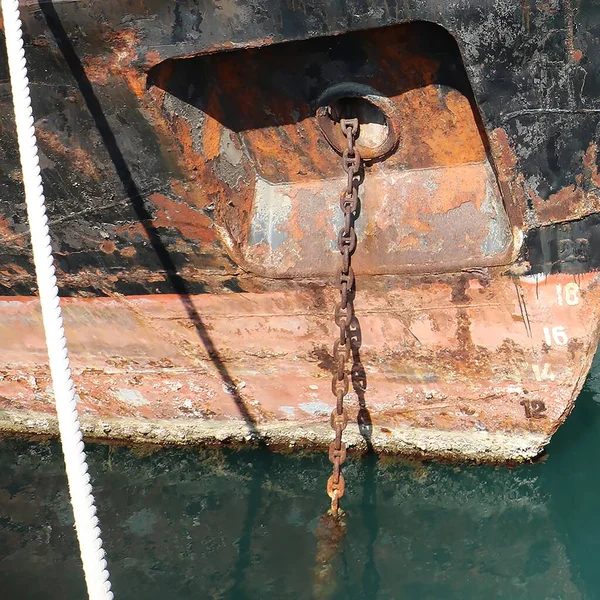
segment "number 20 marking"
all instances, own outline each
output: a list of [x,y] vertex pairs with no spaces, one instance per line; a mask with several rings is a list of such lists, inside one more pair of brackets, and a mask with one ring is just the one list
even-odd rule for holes
[[564,285],[564,287],[560,284],[556,284],[557,300],[557,304],[562,307],[565,303],[569,306],[574,306],[578,304],[580,300],[580,289],[577,283],[571,282]]

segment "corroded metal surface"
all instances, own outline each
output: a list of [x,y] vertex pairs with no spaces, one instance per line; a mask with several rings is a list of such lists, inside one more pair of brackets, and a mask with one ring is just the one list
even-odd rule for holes
[[[598,268],[600,184],[597,144],[600,115],[600,12],[595,5],[512,0],[455,3],[420,0],[361,1],[213,0],[42,2],[24,3],[34,109],[61,288],[67,296],[66,318],[86,425],[90,434],[162,442],[261,439],[276,445],[327,443],[328,384],[333,360],[324,345],[331,335],[329,279],[334,272],[334,249],[323,243],[338,227],[330,201],[342,175],[335,152],[322,134],[314,114],[340,84],[382,107],[397,137],[384,159],[369,163],[358,233],[363,249],[355,262],[360,294],[357,306],[362,343],[360,360],[369,388],[354,404],[369,409],[351,433],[352,444],[422,455],[517,461],[535,455],[568,413],[596,348],[599,303],[594,272]],[[0,290],[0,390],[3,428],[37,432],[54,427],[28,242],[4,54],[0,54]]]
[[[477,460],[522,460],[536,455],[569,412],[589,366],[598,337],[598,289],[595,275],[578,276],[575,291],[573,275],[551,275],[542,280],[461,275],[389,287],[384,294],[361,290],[355,303],[362,337],[361,358],[368,386],[362,400],[368,410],[370,422],[355,423],[360,399],[351,396],[348,405],[352,424],[348,429],[350,446],[364,445],[364,435],[376,449],[398,450],[412,454],[470,458]],[[177,297],[139,297],[64,301],[65,320],[83,419],[92,435],[171,443],[261,439],[278,446],[327,445],[330,440],[328,416],[331,411],[331,356],[323,341],[334,335],[329,311],[334,297],[327,289],[292,293],[197,296],[190,299],[203,321],[194,323]],[[44,359],[45,349],[36,300],[6,298],[1,302],[0,325],[3,343],[0,388],[3,427],[21,430],[38,429],[51,423],[54,411]]]
[[[489,266],[511,260],[512,234],[492,169],[484,163],[443,168],[403,171],[389,170],[385,167],[368,170],[364,181],[361,217],[356,226],[362,249],[355,259],[356,269],[363,274],[379,274],[433,271]],[[338,209],[340,187],[344,185],[345,177],[298,184],[273,185],[263,180],[257,180],[247,245],[242,248],[242,263],[254,272],[267,277],[310,277],[327,276],[335,271],[337,247],[333,239],[343,221]]]
[[[230,189],[227,203],[217,210],[215,223],[235,260],[246,270],[264,277],[320,277],[334,274],[335,246],[326,243],[339,228],[336,193],[344,174],[325,138],[318,112],[341,98],[361,97],[379,108],[398,142],[381,152],[377,141],[362,142],[360,133],[356,145],[367,158],[377,155],[365,170],[365,200],[358,232],[364,244],[356,264],[363,274],[436,271],[510,263],[512,232],[479,126],[473,96],[454,40],[440,29],[431,32],[431,26],[405,26],[346,35],[333,42],[326,38],[161,63],[150,72],[149,80],[171,117],[184,120],[193,128],[196,145],[204,149],[202,160],[211,164],[212,176]],[[215,154],[205,152],[208,136],[215,137]],[[433,45],[426,35],[437,35]],[[259,84],[248,89],[249,79]]]
[[[403,103],[398,155],[406,168],[486,161],[486,140],[512,227],[531,227],[582,217],[600,210],[597,149],[600,17],[594,5],[549,4],[545,1],[440,3],[432,0],[378,2],[308,0],[296,6],[284,0],[226,0],[226,8],[208,0],[117,2],[54,3],[45,1],[24,4],[28,56],[32,65],[33,100],[43,157],[41,166],[48,188],[61,283],[67,294],[100,295],[103,288],[127,294],[181,292],[182,281],[187,292],[258,291],[265,285],[245,275],[234,260],[245,258],[236,244],[246,240],[250,206],[230,206],[231,197],[252,183],[253,166],[266,180],[324,176],[334,162],[315,163],[317,152],[305,150],[306,157],[294,164],[281,149],[299,142],[304,150],[317,147],[322,137],[311,128],[308,110],[335,81],[361,80]],[[5,62],[0,55],[0,80],[4,81],[0,102],[7,110],[0,110],[0,286],[4,294],[30,294],[35,286],[28,249]],[[290,92],[294,75],[271,82],[259,65],[270,52],[284,68],[292,41],[313,39],[294,48],[325,48],[313,71],[304,78],[304,88],[286,102],[272,95],[272,85]],[[206,92],[204,74],[230,86]],[[350,42],[357,51],[340,61],[339,49]],[[449,53],[445,30],[455,39],[458,50]],[[251,94],[245,104],[233,97],[239,93]],[[239,72],[255,56],[255,66]],[[228,93],[231,110],[222,102]]]

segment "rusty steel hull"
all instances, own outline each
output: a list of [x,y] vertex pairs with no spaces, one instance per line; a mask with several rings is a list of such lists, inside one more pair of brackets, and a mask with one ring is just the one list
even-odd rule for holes
[[[55,2],[22,2],[33,104],[66,325],[85,430],[94,437],[165,443],[262,443],[281,448],[326,446],[333,436],[330,427],[333,317],[339,191],[344,181],[333,128],[322,133],[325,104],[338,95],[358,95],[382,110],[395,139],[382,155],[368,161],[360,188],[359,249],[352,260],[357,276],[356,314],[361,346],[353,353],[350,442],[353,447],[431,457],[491,461],[523,461],[537,455],[570,412],[599,340],[600,182],[597,142],[600,131],[600,9],[591,3],[550,5],[542,0],[450,3],[433,0],[397,1],[178,0]],[[0,427],[13,432],[54,433],[56,428],[28,238],[4,47],[0,48]]]
[[[598,338],[599,297],[597,277],[590,275],[576,277],[580,296],[572,295],[574,277],[554,274],[545,278],[484,278],[462,275],[400,284],[382,281],[385,294],[365,290],[357,298],[357,313],[362,339],[360,354],[354,358],[353,374],[362,373],[347,403],[354,425],[347,430],[351,446],[429,457],[491,461],[518,461],[535,457],[568,414],[586,375]],[[65,299],[64,310],[76,384],[86,432],[96,437],[163,443],[214,443],[255,442],[283,448],[326,446],[332,437],[327,418],[332,407],[330,387],[332,361],[327,342],[334,335],[329,308],[334,296],[327,290],[189,297],[119,297],[88,300]],[[38,303],[32,299],[3,298],[0,302],[0,330],[7,360],[0,369],[0,424],[6,429],[24,432],[56,432],[55,418]],[[546,324],[564,328],[566,340],[551,327],[548,346]],[[558,305],[557,289],[570,301]]]

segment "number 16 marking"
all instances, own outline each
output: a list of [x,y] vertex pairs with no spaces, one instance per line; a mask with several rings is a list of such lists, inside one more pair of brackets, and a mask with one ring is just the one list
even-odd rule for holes
[[565,330],[564,326],[551,327],[553,328],[545,327],[543,329],[546,346],[551,346],[553,343],[560,346],[568,344],[568,336]]

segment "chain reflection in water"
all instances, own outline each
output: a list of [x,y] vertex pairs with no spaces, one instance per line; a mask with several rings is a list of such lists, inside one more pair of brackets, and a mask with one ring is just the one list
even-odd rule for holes
[[316,531],[317,545],[314,585],[313,586],[314,597],[318,600],[326,600],[333,597],[337,589],[338,579],[336,566],[339,561],[346,532],[346,522],[343,514],[334,515],[326,514],[321,517]]

